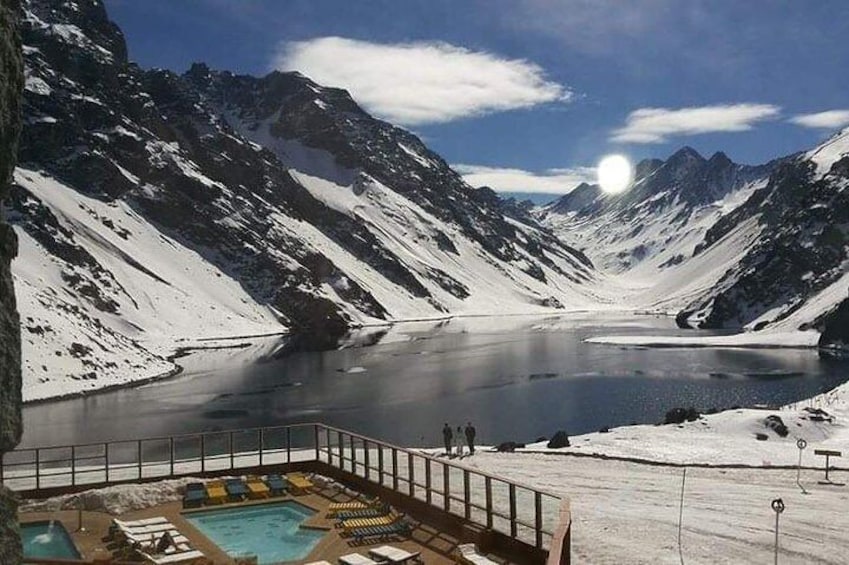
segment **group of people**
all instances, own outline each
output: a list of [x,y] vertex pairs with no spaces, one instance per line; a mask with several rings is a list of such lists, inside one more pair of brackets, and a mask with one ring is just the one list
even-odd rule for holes
[[463,450],[462,437],[465,436],[466,444],[469,450],[469,455],[473,455],[475,451],[475,443],[476,429],[469,421],[464,430],[461,426],[457,426],[455,433],[449,424],[445,423],[442,431],[445,449],[445,454],[448,456],[454,455],[459,456],[463,456]]

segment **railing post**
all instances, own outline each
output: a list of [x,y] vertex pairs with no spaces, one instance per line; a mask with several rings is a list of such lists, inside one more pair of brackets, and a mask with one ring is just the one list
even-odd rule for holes
[[408,474],[409,492],[409,496],[414,499],[415,493],[415,488],[414,457],[412,453],[408,453]]
[[365,475],[366,480],[370,480],[370,462],[369,443],[367,440],[363,440],[364,455]]
[[489,530],[493,527],[492,502],[492,482],[491,477],[487,476],[485,478],[485,495],[486,517],[487,522],[486,525]]
[[138,479],[142,479],[143,464],[142,463],[142,441],[138,439],[137,446],[138,472]]
[[259,466],[262,467],[263,465],[263,455],[264,433],[264,428],[259,428]]
[[542,497],[540,492],[534,491],[535,505],[535,544],[537,548],[542,548]]
[[[320,438],[319,425],[314,423],[314,432],[315,454],[315,458],[317,461],[320,460]],[[288,440],[289,436],[287,434],[287,463],[290,462],[290,454]],[[287,432],[289,429],[287,427]]]
[[378,444],[378,472],[379,484],[383,487],[384,471],[384,450],[382,445]]
[[105,470],[105,483],[109,483],[109,442],[104,443],[104,448]]
[[350,440],[351,456],[352,474],[356,475],[357,473],[356,457],[355,446],[355,439],[353,435],[351,435]]
[[[287,426],[286,429],[286,462],[289,463],[291,462],[291,428]],[[318,458],[318,433],[316,428],[315,438],[316,442],[316,461]]]
[[76,471],[76,451],[75,446],[71,446],[71,466],[72,486],[76,485],[75,477]]
[[429,457],[425,459],[425,479],[426,501],[429,506],[432,502],[432,493],[431,466],[432,460]]
[[234,469],[234,451],[233,432],[231,431],[228,438],[230,457],[230,470]]
[[339,454],[338,453],[339,459],[339,468],[343,471],[345,467],[344,456],[344,447],[343,434],[340,430],[337,435]]
[[201,472],[204,473],[205,471],[205,435],[207,434],[202,433],[201,436],[201,441],[200,445],[201,449]]
[[392,447],[392,466],[393,490],[397,492],[398,490],[398,472],[397,449]]
[[4,481],[4,452],[0,451],[0,483],[1,485]]
[[174,440],[173,436],[169,437],[170,467],[170,476],[173,477],[174,475],[174,461],[175,457]]
[[40,489],[40,450],[36,447],[35,454],[35,466],[36,490]]
[[333,454],[331,446],[331,433],[329,428],[325,428],[326,436],[326,441],[328,461],[327,461],[330,466],[334,465],[333,464]]
[[444,500],[443,504],[445,512],[450,512],[450,470],[447,464],[443,463],[443,482]]
[[464,493],[464,514],[466,521],[470,520],[471,514],[471,503],[470,480],[470,474],[468,470],[464,469],[463,471]]
[[511,537],[516,538],[517,534],[517,530],[516,517],[517,514],[516,509],[516,488],[514,484],[510,483],[509,486],[509,509],[510,525]]

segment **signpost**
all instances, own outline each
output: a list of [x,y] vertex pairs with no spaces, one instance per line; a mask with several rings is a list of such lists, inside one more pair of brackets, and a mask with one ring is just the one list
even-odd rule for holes
[[824,481],[819,481],[818,484],[841,486],[843,486],[843,483],[838,483],[832,482],[829,478],[829,461],[830,457],[841,457],[842,453],[839,451],[818,449],[814,451],[815,455],[825,456],[826,460],[825,465],[825,477]]
[[775,565],[778,565],[779,539],[779,517],[785,508],[782,498],[778,498],[771,501],[771,506],[775,514],[775,528],[774,561]]
[[803,494],[808,494],[805,488],[801,483],[800,478],[802,459],[803,452],[807,445],[807,441],[803,438],[799,438],[796,443],[797,447],[799,450],[799,459],[797,467],[797,478],[796,482]]

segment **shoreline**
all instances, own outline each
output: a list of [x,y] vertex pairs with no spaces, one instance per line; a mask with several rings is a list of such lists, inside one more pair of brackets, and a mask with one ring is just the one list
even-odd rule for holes
[[[287,330],[255,334],[208,337],[185,339],[189,344],[172,348],[165,358],[176,366],[170,370],[156,375],[126,382],[110,384],[102,387],[23,401],[24,406],[38,405],[101,394],[124,388],[132,388],[177,377],[185,370],[176,360],[198,351],[210,350],[243,349],[250,347],[252,343],[247,342],[235,344],[212,344],[218,342],[296,336],[297,332]],[[687,349],[692,348],[735,349],[784,349],[819,350],[818,344],[752,342],[730,343],[707,343],[701,340],[717,340],[714,336],[693,337],[667,336],[598,336],[584,339],[583,343],[595,345],[643,347],[653,349]],[[569,310],[553,309],[549,311],[539,311],[524,313],[494,314],[456,314],[419,318],[400,319],[383,322],[363,323],[352,325],[350,331],[364,330],[376,328],[390,328],[405,324],[434,323],[456,320],[488,318],[539,318],[596,315],[601,318],[613,316],[634,317],[662,317],[663,313],[629,310],[619,310],[601,311],[582,309]],[[745,335],[746,331],[741,333],[720,337],[723,341]],[[778,336],[787,334],[773,334]]]

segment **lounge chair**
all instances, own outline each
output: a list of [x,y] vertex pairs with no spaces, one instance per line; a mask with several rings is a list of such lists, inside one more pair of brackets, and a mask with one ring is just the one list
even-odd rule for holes
[[369,550],[369,555],[380,561],[396,564],[406,563],[410,561],[422,562],[421,552],[411,552],[389,545],[382,546]]
[[169,522],[167,518],[160,516],[146,519],[130,520],[121,520],[116,518],[112,519],[114,524],[128,528],[153,525]]
[[328,512],[327,517],[333,517],[337,512],[371,508],[382,504],[379,498],[375,498],[364,500],[366,501],[359,500],[337,503],[332,503],[328,505]]
[[145,561],[152,563],[156,565],[161,565],[190,562],[198,560],[204,557],[203,553],[197,550],[192,550],[188,551],[162,555],[154,554],[149,554],[141,551],[140,554]]
[[219,480],[218,480],[208,482],[205,486],[208,502],[212,504],[220,504],[226,502],[228,495],[224,482]]
[[388,525],[364,527],[365,528],[357,528],[347,531],[348,535],[352,537],[355,542],[359,543],[372,538],[385,538],[402,535],[406,536],[410,534],[412,527],[406,520],[400,520]]
[[362,518],[371,518],[383,516],[390,514],[392,510],[390,506],[383,503],[381,506],[369,508],[365,508],[353,510],[341,511],[336,513],[335,518],[341,521]]
[[337,526],[341,527],[346,531],[358,528],[362,528],[372,526],[380,526],[392,524],[402,519],[403,515],[396,514],[392,513],[376,517],[366,518],[359,518],[337,521]]
[[314,486],[312,482],[305,476],[299,473],[292,473],[287,475],[287,478],[290,488],[294,494],[301,494],[306,492]]
[[240,479],[227,479],[225,482],[225,488],[230,499],[234,501],[243,501],[248,495],[249,491],[245,483]]
[[358,553],[352,553],[346,555],[340,556],[338,559],[340,564],[345,565],[378,565],[376,561],[373,560]]
[[460,562],[470,565],[498,565],[498,563],[490,559],[479,552],[474,544],[460,544],[457,548],[458,557]]
[[282,496],[288,490],[288,482],[285,478],[278,474],[272,474],[267,476],[265,481],[269,488],[271,496]]
[[270,495],[270,489],[260,477],[253,476],[249,476],[246,481],[246,484],[248,492],[248,497],[252,499],[259,499],[268,498]]
[[183,508],[193,508],[201,506],[207,501],[207,493],[202,483],[188,483],[186,486],[186,490],[183,499]]

